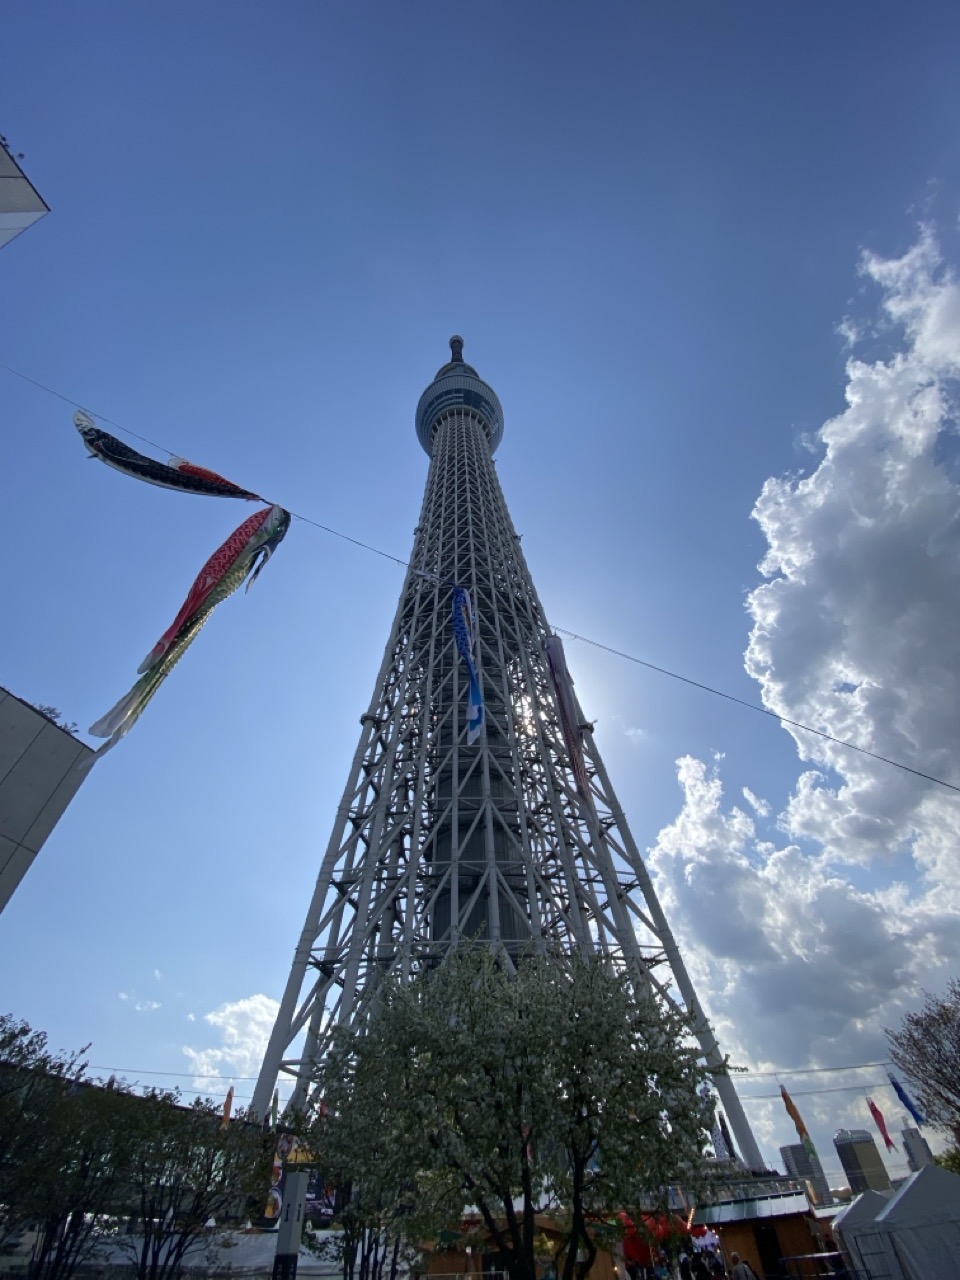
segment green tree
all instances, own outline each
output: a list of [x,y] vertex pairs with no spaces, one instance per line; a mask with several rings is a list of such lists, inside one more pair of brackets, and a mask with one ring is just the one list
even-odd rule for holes
[[950,980],[945,995],[937,996],[925,991],[922,1009],[907,1013],[899,1030],[885,1029],[893,1062],[914,1082],[920,1107],[932,1124],[952,1134],[955,1145],[960,1146],[960,978]]
[[242,1112],[224,1129],[220,1108],[208,1100],[182,1107],[177,1093],[152,1092],[143,1097],[113,1083],[105,1088],[85,1080],[82,1054],[51,1054],[44,1034],[9,1016],[0,1017],[0,1245],[11,1246],[31,1223],[38,1227],[32,1267],[35,1280],[66,1280],[80,1264],[95,1260],[99,1248],[112,1237],[121,1218],[138,1218],[140,1233],[119,1238],[136,1260],[140,1280],[165,1280],[178,1274],[186,1257],[202,1243],[207,1222],[242,1215],[251,1196],[265,1202],[273,1145],[257,1125],[245,1124]]
[[128,1209],[129,1179],[138,1138],[137,1115],[141,1100],[122,1088],[81,1083],[59,1091],[43,1121],[45,1140],[42,1146],[42,1164],[32,1172],[34,1214],[39,1230],[32,1271],[33,1280],[65,1280],[82,1264],[94,1261],[115,1233],[118,1217]]
[[696,1184],[704,1168],[711,1107],[699,1094],[706,1073],[689,1041],[687,1021],[651,993],[638,1000],[630,982],[593,957],[527,958],[514,973],[484,948],[461,947],[440,967],[412,982],[385,983],[366,1027],[339,1031],[321,1073],[327,1115],[314,1121],[311,1140],[323,1168],[362,1190],[370,1222],[415,1244],[459,1224],[467,1207],[474,1206],[513,1280],[536,1280],[536,1213],[550,1210],[563,1231],[559,1260],[563,1280],[583,1280],[595,1258],[601,1221],[615,1211],[663,1208],[669,1183]]
[[250,1199],[265,1203],[274,1146],[257,1125],[245,1123],[243,1111],[224,1129],[219,1108],[212,1101],[197,1099],[189,1106],[182,1106],[177,1092],[152,1091],[137,1101],[135,1144],[129,1187],[138,1218],[138,1234],[122,1239],[137,1265],[138,1280],[165,1280],[178,1274],[187,1256],[202,1246],[206,1224],[212,1218],[218,1223],[245,1214]]
[[405,1245],[403,1234],[397,1228],[395,1217],[382,1202],[374,1203],[361,1194],[360,1188],[348,1185],[339,1189],[338,1198],[337,1231],[303,1239],[307,1248],[323,1261],[339,1266],[345,1280],[395,1280],[401,1269],[409,1274],[416,1259],[416,1251]]
[[10,1015],[0,1015],[0,1248],[9,1248],[22,1234],[26,1225],[36,1217],[38,1183],[58,1161],[58,1140],[50,1116],[62,1114],[58,1104],[64,1095],[84,1074],[83,1051],[72,1054],[54,1054],[48,1048],[46,1035]]

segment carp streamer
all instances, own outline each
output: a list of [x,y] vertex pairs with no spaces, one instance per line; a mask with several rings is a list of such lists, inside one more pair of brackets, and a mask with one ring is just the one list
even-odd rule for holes
[[178,458],[171,458],[169,464],[161,463],[134,450],[115,437],[96,427],[94,422],[83,410],[74,414],[74,422],[91,457],[97,458],[118,471],[158,486],[206,496],[223,496],[263,502],[259,495],[243,489],[215,473]]
[[[218,605],[246,582],[248,590],[291,526],[291,514],[277,504],[263,508],[244,521],[210,557],[194,581],[179,612],[138,668],[139,680],[110,711],[89,728],[92,736],[108,739],[92,759],[99,759],[127,734]],[[126,474],[156,485],[199,495],[232,497],[263,502],[261,497],[230,482],[218,474],[173,457],[168,465],[136,452],[98,427],[87,414],[78,410],[73,420],[91,456]]]

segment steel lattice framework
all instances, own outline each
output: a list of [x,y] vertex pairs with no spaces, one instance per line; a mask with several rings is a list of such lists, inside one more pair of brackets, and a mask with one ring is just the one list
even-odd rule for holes
[[[529,947],[594,950],[692,1013],[706,1062],[717,1067],[723,1060],[593,739],[592,728],[576,706],[590,795],[583,803],[546,654],[549,627],[524,559],[491,456],[503,433],[502,409],[494,392],[462,358],[462,339],[451,339],[452,357],[421,398],[416,426],[431,463],[414,549],[370,707],[361,718],[362,731],[254,1095],[253,1110],[265,1116],[280,1072],[295,1076],[292,1107],[313,1106],[315,1069],[333,1025],[363,1018],[382,974],[410,976],[433,964],[461,939],[486,939],[511,963]],[[469,588],[474,608],[478,667],[487,709],[483,734],[472,746],[466,743],[467,672],[456,647],[451,619],[453,584]],[[763,1162],[730,1078],[716,1078],[721,1100],[747,1165],[760,1169]]]

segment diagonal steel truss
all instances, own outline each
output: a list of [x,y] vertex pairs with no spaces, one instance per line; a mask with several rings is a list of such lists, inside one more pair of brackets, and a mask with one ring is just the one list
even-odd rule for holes
[[[461,938],[486,938],[511,963],[530,946],[592,949],[693,1013],[705,1059],[716,1067],[723,1061],[594,741],[591,726],[580,717],[590,795],[587,803],[578,791],[545,651],[549,627],[522,554],[492,460],[490,415],[481,409],[455,405],[436,414],[429,443],[432,460],[411,561],[382,664],[304,926],[251,1105],[265,1116],[280,1072],[296,1078],[290,1105],[302,1109],[316,1105],[314,1074],[333,1025],[363,1018],[383,973],[412,974],[435,963]],[[466,744],[467,672],[455,646],[452,618],[453,584],[469,588],[476,618],[477,661],[486,703],[486,727],[475,745]],[[764,1165],[730,1078],[720,1075],[717,1088],[745,1160],[754,1169]]]

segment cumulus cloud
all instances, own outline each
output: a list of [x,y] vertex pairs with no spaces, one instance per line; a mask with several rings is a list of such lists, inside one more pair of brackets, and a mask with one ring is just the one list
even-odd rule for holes
[[199,1049],[186,1045],[183,1050],[195,1073],[193,1084],[198,1089],[214,1090],[222,1086],[224,1077],[254,1077],[258,1074],[271,1030],[276,1019],[279,1003],[266,995],[256,994],[236,1001],[222,1004],[219,1008],[203,1016],[203,1021],[220,1033],[220,1046]]
[[[926,233],[910,252],[893,262],[866,255],[862,271],[884,289],[883,311],[902,328],[904,341],[886,360],[848,362],[847,409],[820,429],[823,457],[814,472],[799,479],[768,479],[753,513],[769,544],[761,568],[767,579],[748,598],[753,624],[746,656],[747,669],[759,682],[767,707],[932,775],[960,784],[956,766],[960,741],[960,469],[954,403],[960,356],[960,285],[942,266],[932,237]],[[802,776],[784,819],[792,835],[816,840],[834,860],[869,863],[908,849],[920,874],[956,892],[960,858],[952,835],[958,813],[956,793],[792,728],[801,756],[816,766]]]
[[[960,453],[955,412],[960,356],[960,284],[943,264],[934,237],[925,230],[910,252],[894,260],[864,255],[861,272],[881,289],[881,327],[890,350],[872,361],[848,359],[845,409],[817,433],[818,463],[805,475],[768,479],[753,513],[768,543],[760,583],[747,600],[752,624],[745,660],[768,709],[960,785]],[[753,814],[725,802],[719,768],[688,757],[678,762],[684,808],[649,853],[660,891],[703,998],[732,1059],[755,1067],[880,1062],[888,1055],[882,1027],[896,1025],[923,985],[935,988],[960,963],[960,848],[956,839],[960,796],[927,780],[791,727],[804,767],[779,818],[780,840],[759,838],[753,815],[766,816],[767,806],[746,786],[741,791]],[[850,1094],[810,1092],[802,1108],[827,1165],[834,1162],[830,1137],[838,1125],[870,1126],[863,1090],[883,1073],[851,1074]],[[768,1100],[747,1105],[768,1155],[796,1136],[778,1101]],[[901,1111],[890,1093],[876,1097],[894,1126]],[[744,1085],[743,1094],[776,1091],[772,1080],[762,1087]]]
[[134,1009],[138,1012],[152,1012],[162,1007],[161,1002],[149,1000],[141,1000],[134,1003]]

